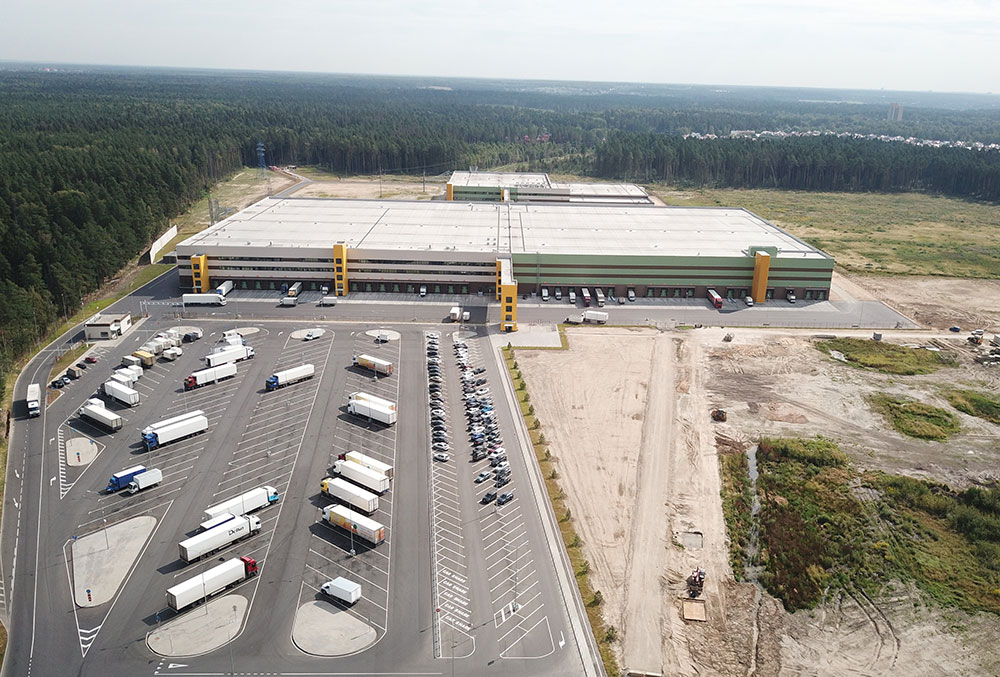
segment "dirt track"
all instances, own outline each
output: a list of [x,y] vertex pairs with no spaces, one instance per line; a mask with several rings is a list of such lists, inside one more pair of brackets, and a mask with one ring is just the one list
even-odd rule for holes
[[[905,438],[890,430],[864,403],[865,392],[905,392],[942,407],[940,387],[953,383],[994,382],[998,378],[960,351],[960,366],[927,376],[893,378],[857,370],[824,357],[811,346],[808,333],[785,330],[738,330],[732,343],[722,342],[726,330],[710,329],[664,333],[653,330],[603,327],[569,329],[570,351],[517,351],[517,357],[553,455],[591,570],[593,586],[604,594],[604,619],[619,631],[622,667],[674,675],[744,675],[770,675],[995,674],[998,668],[994,649],[1000,626],[995,618],[927,608],[913,591],[901,588],[875,601],[856,595],[832,599],[814,611],[787,615],[778,602],[764,593],[759,614],[754,613],[754,586],[734,583],[729,567],[715,444],[716,432],[745,443],[762,435],[825,435],[837,441],[858,465],[938,479],[960,486],[998,478],[998,427],[959,413],[964,430],[948,445]],[[680,614],[685,577],[697,564],[706,567],[707,623],[683,621]],[[731,414],[726,424],[711,424],[707,412],[721,406]]]

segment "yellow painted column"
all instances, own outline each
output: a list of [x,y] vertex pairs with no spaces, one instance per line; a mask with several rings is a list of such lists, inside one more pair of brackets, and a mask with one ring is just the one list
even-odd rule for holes
[[446,184],[446,201],[454,201],[454,195],[453,186],[450,182]]
[[191,263],[193,286],[196,291],[201,293],[205,293],[209,292],[210,281],[207,269],[207,255],[195,255],[191,256]]
[[757,251],[755,254],[755,260],[753,278],[751,292],[751,296],[756,304],[761,304],[765,302],[768,281],[770,261],[771,257],[767,252]]
[[348,289],[348,282],[347,247],[345,243],[336,243],[334,246],[334,253],[335,273],[334,288],[336,296],[346,296]]
[[497,259],[496,264],[496,283],[495,292],[496,300],[499,301],[502,295],[502,263],[500,259]]
[[501,329],[506,332],[513,331],[517,331],[517,307],[518,293],[516,279],[509,284],[502,285],[501,304]]

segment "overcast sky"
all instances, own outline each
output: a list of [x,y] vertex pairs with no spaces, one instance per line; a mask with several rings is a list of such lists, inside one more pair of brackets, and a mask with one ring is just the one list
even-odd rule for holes
[[271,0],[1,0],[0,5],[0,59],[51,62],[474,77],[987,92],[1000,92],[1000,0],[789,0],[672,2],[668,0],[510,0],[486,3],[473,0]]

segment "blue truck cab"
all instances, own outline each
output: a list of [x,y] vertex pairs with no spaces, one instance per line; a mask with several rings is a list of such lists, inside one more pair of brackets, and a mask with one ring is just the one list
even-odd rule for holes
[[136,475],[140,474],[146,471],[145,466],[139,465],[119,472],[112,475],[106,488],[106,492],[115,492],[120,490],[126,488]]
[[145,446],[147,452],[153,450],[159,446],[159,442],[157,434],[154,432],[147,433],[141,433],[142,439]]

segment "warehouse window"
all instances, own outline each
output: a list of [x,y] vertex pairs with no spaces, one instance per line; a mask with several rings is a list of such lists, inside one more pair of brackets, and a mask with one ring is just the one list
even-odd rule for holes
[[505,300],[505,303],[508,304],[512,304],[513,302],[513,297],[511,296],[507,296]]
[[433,288],[433,293],[439,294],[440,292],[441,294],[441,286],[439,285],[434,285]]
[[468,285],[462,285],[461,288],[461,293],[464,294],[468,294],[469,290]]
[[513,309],[511,305],[507,305],[505,308],[505,312],[509,313],[513,312]]
[[387,289],[385,284],[384,283],[380,283],[378,286],[378,291],[381,292],[385,292],[386,290]]
[[409,293],[414,293],[415,291],[415,285],[413,284],[407,284],[406,288],[406,292]]

